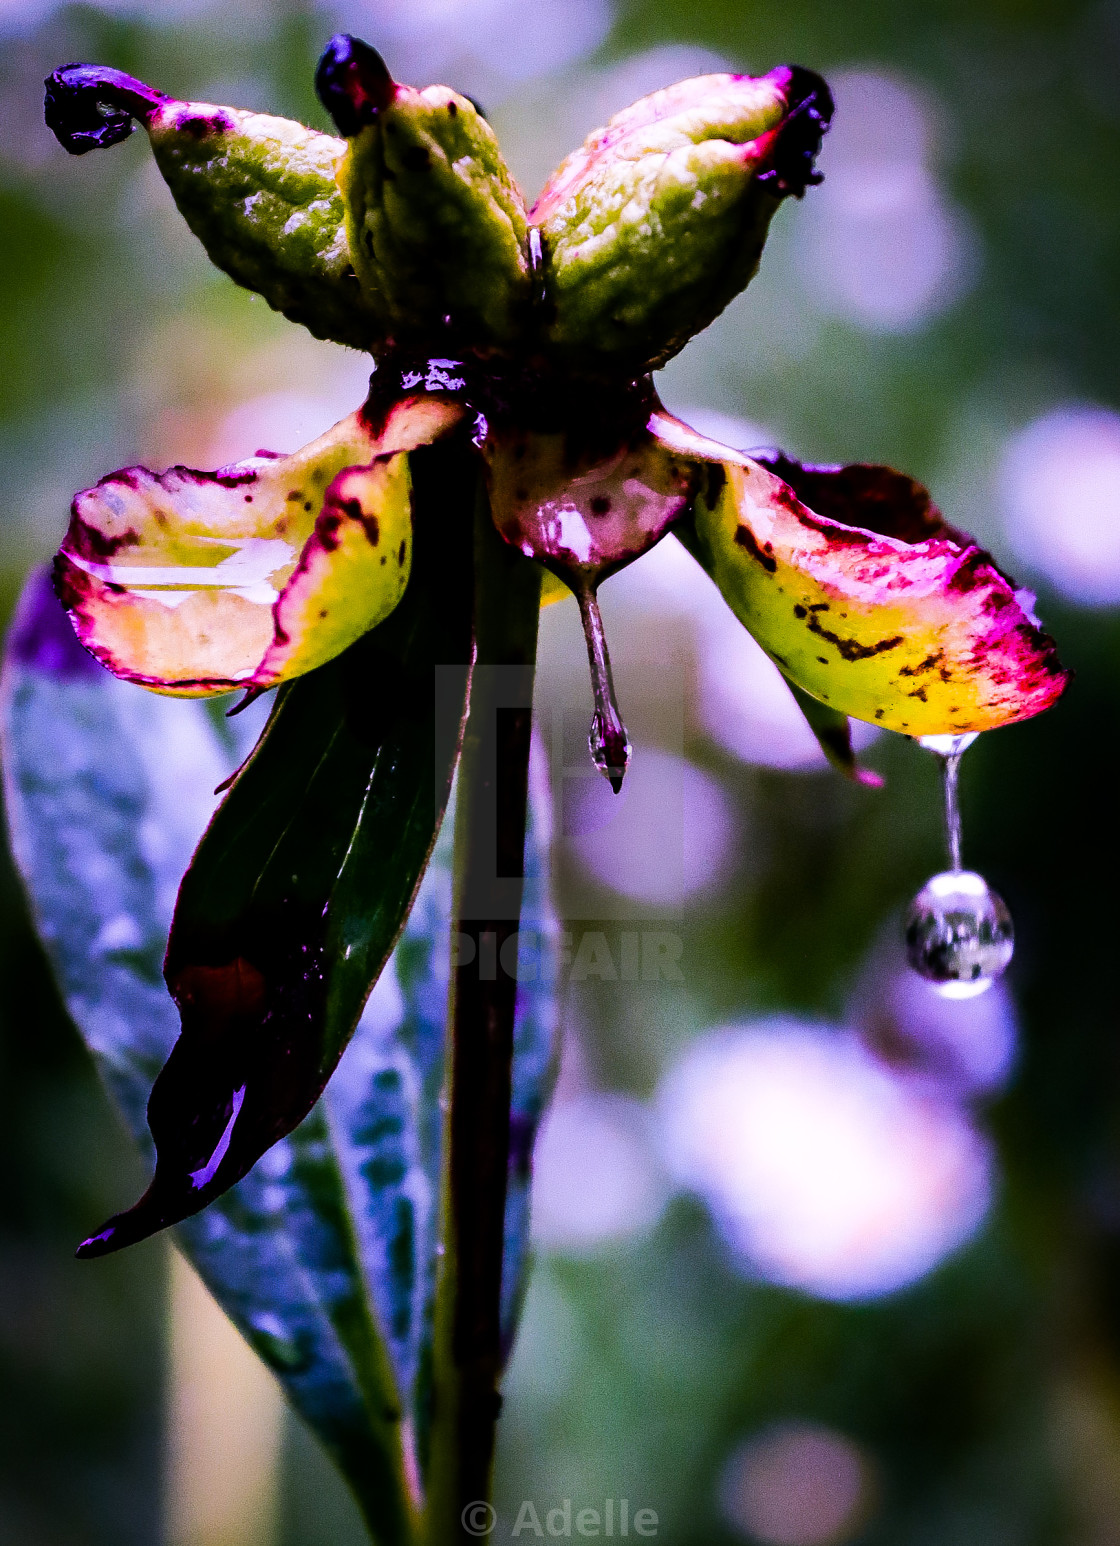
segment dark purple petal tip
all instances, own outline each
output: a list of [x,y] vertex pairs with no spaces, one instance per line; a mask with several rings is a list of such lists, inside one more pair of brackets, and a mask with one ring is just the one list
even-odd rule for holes
[[169,98],[117,69],[73,62],[55,71],[45,81],[44,115],[46,123],[66,150],[75,155],[110,146],[128,137],[133,131],[136,119],[146,123],[156,107]]
[[327,45],[316,69],[315,83],[318,96],[341,134],[348,138],[357,135],[363,127],[374,122],[378,114],[393,103],[397,88],[382,58],[370,45],[348,34],[336,34]]
[[780,196],[802,197],[807,187],[821,182],[824,176],[815,169],[815,160],[832,119],[834,104],[830,89],[821,76],[801,66],[789,66],[790,76],[786,116],[777,132],[776,144],[769,168],[757,179]]

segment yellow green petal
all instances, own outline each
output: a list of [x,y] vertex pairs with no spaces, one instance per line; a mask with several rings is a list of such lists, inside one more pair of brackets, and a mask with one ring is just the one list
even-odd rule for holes
[[54,72],[46,82],[46,120],[63,144],[74,155],[111,145],[130,135],[136,120],[147,129],[157,164],[183,216],[215,264],[241,284],[260,293],[272,307],[320,337],[367,350],[382,341],[352,267],[336,170],[346,143],[286,118],[208,103],[175,100],[116,69],[74,63]]
[[830,119],[833,104],[825,83],[807,70],[782,66],[759,79],[725,73],[687,80],[638,101],[598,130],[554,172],[529,216],[541,239],[547,339],[551,348],[580,372],[636,375],[664,363],[725,307],[756,273],[770,222],[783,197],[819,180],[812,163]]
[[[891,469],[866,467],[804,469],[781,458],[781,477],[760,462],[705,441],[665,415],[659,418],[659,433],[676,450],[689,445],[712,466],[694,512],[699,554],[734,612],[794,684],[833,709],[913,736],[981,731],[1030,717],[1055,703],[1068,682],[1051,642],[1030,612],[1030,603],[971,539],[945,525],[925,490]],[[808,505],[809,498],[832,508],[826,516]]]
[[392,611],[405,591],[411,567],[412,543],[408,456],[402,453],[380,457],[369,467],[346,467],[330,484],[313,533],[304,548],[298,565],[275,605],[275,637],[249,685],[266,687],[304,673],[332,659]]

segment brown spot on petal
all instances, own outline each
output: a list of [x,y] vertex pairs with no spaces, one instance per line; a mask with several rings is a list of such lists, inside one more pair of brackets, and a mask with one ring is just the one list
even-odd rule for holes
[[824,627],[815,615],[808,620],[809,630],[833,645],[844,659],[850,662],[867,659],[895,648],[904,642],[903,635],[897,635],[876,641],[874,644],[866,645],[857,640],[843,637]]
[[[928,672],[939,666],[944,657],[944,651],[939,651],[915,665],[901,667],[898,674],[903,677],[920,675]],[[942,670],[943,679],[948,680],[948,675]]]
[[734,541],[745,550],[770,573],[774,573],[777,568],[777,562],[772,556],[767,554],[760,548],[754,535],[748,526],[741,524],[737,527]]

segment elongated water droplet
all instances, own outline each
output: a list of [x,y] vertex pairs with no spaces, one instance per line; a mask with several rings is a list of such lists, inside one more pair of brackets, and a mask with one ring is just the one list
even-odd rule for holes
[[589,736],[589,748],[595,765],[609,781],[615,793],[620,792],[631,753],[629,738],[616,702],[610,663],[599,606],[593,588],[584,582],[575,589],[587,645],[595,705]]
[[942,771],[947,849],[952,871],[961,871],[961,822],[959,798],[959,769],[963,752],[977,739],[978,731],[959,735],[933,735],[919,738],[919,745],[937,755]]
[[978,873],[956,869],[932,876],[911,904],[903,926],[909,965],[947,997],[970,997],[987,989],[1006,969],[1014,951],[1014,929],[1006,904]]

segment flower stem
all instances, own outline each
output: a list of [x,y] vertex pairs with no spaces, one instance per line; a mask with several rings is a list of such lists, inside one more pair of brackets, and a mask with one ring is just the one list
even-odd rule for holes
[[437,1290],[426,1541],[435,1546],[476,1539],[480,1531],[467,1528],[470,1506],[489,1501],[502,1360],[500,1315],[516,980],[503,966],[503,945],[518,931],[521,903],[531,729],[531,708],[540,590],[537,570],[496,535],[484,497],[480,499],[475,539],[475,660],[459,775],[455,831],[454,964],[451,987],[447,1135],[444,1187],[444,1247]]

